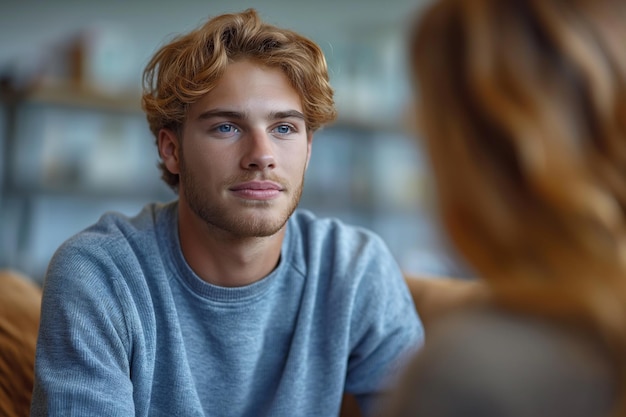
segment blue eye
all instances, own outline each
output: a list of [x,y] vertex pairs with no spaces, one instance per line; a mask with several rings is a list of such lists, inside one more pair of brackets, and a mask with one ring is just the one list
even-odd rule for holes
[[288,125],[280,125],[275,128],[276,132],[280,134],[287,134],[291,132],[292,130],[292,128]]
[[240,133],[240,129],[237,126],[230,123],[222,123],[210,129],[211,134],[217,137],[222,138],[229,138],[237,135]]
[[230,133],[234,131],[235,129],[235,127],[233,125],[229,124],[222,124],[217,127],[217,131],[221,133]]

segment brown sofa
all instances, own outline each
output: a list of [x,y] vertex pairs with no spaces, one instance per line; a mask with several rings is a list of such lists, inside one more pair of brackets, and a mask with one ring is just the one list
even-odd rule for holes
[[26,277],[13,271],[3,269],[0,273],[0,415],[6,417],[25,417],[29,415],[30,403],[34,377],[34,362],[35,348],[39,321],[41,298],[41,289]]

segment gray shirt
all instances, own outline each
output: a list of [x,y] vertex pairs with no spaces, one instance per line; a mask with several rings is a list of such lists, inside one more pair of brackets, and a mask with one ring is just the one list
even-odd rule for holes
[[179,245],[177,226],[177,202],[162,205],[149,205],[133,219],[114,213],[105,214],[98,223],[65,242],[52,258],[44,285],[41,322],[36,359],[36,376],[31,415],[36,416],[264,416],[337,416],[344,390],[355,395],[367,414],[372,410],[372,399],[382,392],[406,357],[423,343],[423,330],[399,267],[381,239],[367,230],[348,226],[334,219],[317,219],[309,212],[297,210],[288,222],[278,267],[265,278],[248,286],[234,288],[218,287],[201,280],[186,264]]

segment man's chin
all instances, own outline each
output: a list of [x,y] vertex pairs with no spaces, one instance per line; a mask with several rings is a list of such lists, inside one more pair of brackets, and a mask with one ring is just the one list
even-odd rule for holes
[[[255,211],[251,213],[248,211],[244,213],[241,213],[235,217],[231,217],[222,222],[221,227],[219,227],[237,237],[245,238],[266,237],[272,236],[279,232],[285,226],[290,214],[280,216],[272,212]],[[212,222],[214,226],[220,226]]]

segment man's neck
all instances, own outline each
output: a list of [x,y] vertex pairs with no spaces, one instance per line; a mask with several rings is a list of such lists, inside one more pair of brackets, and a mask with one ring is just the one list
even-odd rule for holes
[[180,212],[179,221],[179,237],[183,254],[188,264],[195,273],[206,282],[216,285],[227,287],[235,287],[247,285],[262,279],[275,269],[279,261],[286,225],[274,235],[266,237],[242,238],[233,236],[226,232],[207,225],[196,218],[192,220]]

